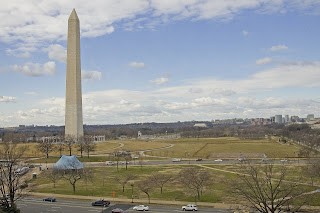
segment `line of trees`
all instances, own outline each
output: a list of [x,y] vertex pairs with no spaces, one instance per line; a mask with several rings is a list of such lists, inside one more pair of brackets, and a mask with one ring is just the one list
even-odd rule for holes
[[55,151],[59,152],[61,158],[63,151],[67,151],[71,157],[73,150],[76,149],[80,152],[81,159],[83,157],[83,153],[87,153],[87,157],[89,158],[91,152],[95,151],[96,147],[96,145],[90,136],[79,137],[76,141],[75,137],[70,136],[66,136],[64,137],[62,136],[57,139],[52,137],[48,137],[43,140],[43,141],[38,143],[37,148],[40,152],[46,155],[46,158],[49,158],[49,154]]
[[124,192],[126,184],[130,182],[135,184],[141,192],[145,193],[148,198],[150,204],[150,200],[151,192],[157,188],[159,189],[162,195],[165,185],[172,184],[180,184],[182,189],[186,192],[190,194],[192,198],[199,200],[205,188],[209,186],[212,180],[212,176],[211,173],[204,169],[197,167],[188,167],[181,170],[178,175],[175,176],[170,174],[165,174],[158,172],[151,175],[142,180],[135,182],[135,179],[137,176],[131,173],[127,173],[122,175],[118,175],[114,178],[119,184],[122,188],[122,192]]

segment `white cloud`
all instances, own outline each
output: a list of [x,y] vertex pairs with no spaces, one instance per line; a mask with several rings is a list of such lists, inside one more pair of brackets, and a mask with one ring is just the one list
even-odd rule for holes
[[[186,19],[199,20],[204,19],[223,20],[229,20],[243,11],[251,10],[262,13],[283,13],[287,11],[301,11],[312,14],[320,8],[320,1],[312,0],[307,1],[291,0],[239,0],[235,1],[203,0],[120,0],[96,0],[88,5],[86,0],[70,0],[66,1],[60,0],[34,1],[27,1],[22,4],[20,0],[11,0],[6,2],[6,7],[0,7],[0,17],[3,21],[0,26],[0,41],[10,43],[27,44],[31,46],[39,46],[67,39],[67,20],[73,8],[76,8],[80,20],[82,37],[95,37],[111,33],[115,30],[114,26],[133,29],[139,29],[147,27],[153,28],[160,24],[168,22]],[[28,56],[28,50],[20,56]]]
[[[234,80],[229,79],[221,80],[212,78],[200,79],[192,79],[185,81],[179,86],[136,91],[130,90],[110,90],[90,92],[83,94],[83,103],[84,123],[91,124],[133,123],[138,122],[161,122],[195,120],[206,120],[226,118],[244,117],[267,117],[277,114],[284,114],[304,116],[311,112],[316,115],[320,115],[320,106],[319,97],[311,98],[302,98],[296,97],[290,98],[285,96],[281,98],[274,97],[272,91],[281,88],[289,87],[293,93],[301,88],[315,87],[316,88],[320,87],[320,61],[314,62],[298,62],[279,65],[269,68],[248,76],[242,79]],[[64,125],[64,113],[65,99],[60,97],[56,97],[39,101],[29,108],[24,107],[16,112],[9,115],[3,116],[0,111],[0,126],[7,124],[17,124],[25,123],[41,125],[51,124],[60,125]],[[268,91],[266,97],[259,97],[262,91]]]
[[24,94],[32,96],[38,96],[38,93],[33,91],[28,91],[30,92],[24,92]]
[[66,63],[67,54],[67,50],[62,46],[58,44],[53,44],[48,47],[49,48],[44,48],[44,52],[45,50],[46,52],[47,50],[49,59],[53,59],[63,63]]
[[278,51],[282,50],[286,50],[289,48],[285,45],[276,45],[278,46],[273,46],[269,49],[272,51]]
[[129,63],[129,66],[136,68],[144,68],[145,66],[146,65],[142,62],[133,62]]
[[268,57],[267,57],[260,59],[256,60],[255,64],[256,62],[256,65],[261,65],[268,64],[272,62],[272,59]]
[[153,79],[155,80],[150,80],[150,82],[158,85],[161,85],[169,81],[169,79],[164,77],[160,77],[162,78]]
[[92,81],[101,80],[102,78],[102,73],[97,71],[87,71],[83,70],[81,71],[82,79],[83,80],[88,81]]
[[7,96],[0,96],[0,102],[7,102],[5,103],[11,102],[15,102],[16,100],[16,98],[15,97]]
[[29,58],[31,56],[30,52],[26,51],[25,52],[21,52],[17,49],[8,49],[10,48],[6,49],[6,54],[12,56],[24,58]]
[[50,75],[54,75],[57,72],[55,62],[51,61],[48,62],[42,65],[38,63],[35,63],[29,62],[22,66],[17,65],[13,65],[12,68],[13,70],[18,71],[23,74],[25,75],[37,77],[36,76]]
[[242,30],[242,35],[244,36],[246,36],[250,33],[248,31],[244,30]]

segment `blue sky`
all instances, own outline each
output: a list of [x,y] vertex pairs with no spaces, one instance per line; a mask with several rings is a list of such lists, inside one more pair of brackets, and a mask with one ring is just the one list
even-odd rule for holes
[[80,20],[81,36],[82,85],[84,124],[113,124],[139,122],[166,122],[236,118],[269,117],[276,114],[286,114],[304,117],[311,113],[320,116],[320,40],[320,1],[314,0],[158,0],[88,1],[76,0],[37,1],[27,0],[22,4],[17,0],[0,3],[0,80],[0,127],[15,126],[20,124],[51,125],[64,125],[64,118],[67,20],[74,7]]

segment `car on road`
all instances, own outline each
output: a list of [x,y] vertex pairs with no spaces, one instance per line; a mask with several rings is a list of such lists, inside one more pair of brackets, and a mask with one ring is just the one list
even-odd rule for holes
[[197,205],[193,204],[189,204],[186,206],[182,206],[181,210],[182,209],[184,211],[197,211],[198,210]]
[[266,158],[263,159],[259,162],[263,163],[267,163],[271,161],[270,160]]
[[125,211],[119,208],[115,208],[117,209],[113,209],[112,212],[113,213],[125,213]]
[[224,160],[220,159],[217,159],[213,161],[217,162],[222,162]]
[[125,165],[126,164],[130,164],[132,162],[128,161],[123,161],[120,163]]
[[198,159],[195,160],[197,161],[202,161],[203,159],[202,158],[198,158]]
[[282,163],[287,163],[289,161],[285,159],[283,159],[279,161]]
[[52,197],[47,197],[49,198],[44,198],[43,201],[54,202],[56,202],[56,199]]
[[108,165],[114,165],[114,162],[110,161],[106,161],[105,164]]
[[148,211],[149,209],[149,207],[144,205],[140,205],[133,207],[133,210],[140,211]]
[[244,158],[239,158],[238,161],[241,162],[245,162],[248,161]]
[[181,160],[181,158],[174,158],[173,157],[172,162],[180,162]]
[[91,204],[93,205],[91,206],[102,206],[106,207],[110,205],[110,201],[106,201],[102,199],[102,200],[93,201]]

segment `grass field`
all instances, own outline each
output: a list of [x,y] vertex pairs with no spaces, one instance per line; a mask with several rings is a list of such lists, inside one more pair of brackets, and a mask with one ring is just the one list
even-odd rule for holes
[[[103,197],[112,197],[113,192],[115,192],[116,197],[125,198],[131,198],[131,188],[130,184],[134,183],[134,194],[136,202],[140,199],[147,199],[147,196],[138,189],[137,182],[146,178],[152,174],[163,173],[177,175],[180,170],[186,166],[175,165],[171,166],[129,166],[128,170],[125,170],[123,165],[118,173],[115,167],[94,167],[92,173],[94,176],[93,181],[87,183],[82,180],[80,180],[77,184],[76,194],[79,195]],[[217,203],[215,202],[234,203],[240,203],[244,201],[244,199],[232,193],[233,189],[231,186],[236,181],[237,175],[227,172],[228,171],[238,171],[240,167],[231,165],[229,166],[211,166],[225,171],[219,171],[207,169],[212,175],[212,181],[204,190],[200,200],[198,201]],[[155,188],[151,193],[151,199],[164,200],[179,200],[189,202],[194,202],[194,195],[184,187],[177,179],[165,185],[162,195],[159,188]],[[53,184],[40,174],[37,179],[31,182],[36,185],[33,191],[46,193],[73,194],[71,185],[66,180],[61,180],[56,184],[56,188],[53,188]],[[125,192],[122,192],[122,188],[120,184],[115,181],[114,177],[120,177],[128,173],[132,173],[138,176],[125,186]],[[288,172],[290,180],[296,180],[296,176],[303,176],[300,167],[290,167]],[[320,199],[319,192],[311,201],[311,205],[320,205],[320,203],[316,200]],[[307,186],[301,186],[307,191],[311,191],[316,189],[315,187]],[[315,182],[320,184],[320,179]],[[301,180],[302,181],[307,181],[307,179]],[[292,174],[297,174],[293,176]]]
[[[265,153],[268,158],[292,158],[297,157],[297,154],[300,147],[296,145],[281,144],[273,140],[263,139],[259,140],[249,139],[242,139],[231,137],[223,137],[219,138],[195,138],[152,140],[115,140],[97,143],[97,150],[90,154],[104,154],[122,150],[136,151],[161,148],[162,147],[166,147],[170,144],[175,145],[170,148],[155,150],[144,152],[148,155],[172,158],[172,157],[187,158],[239,158],[241,154],[244,156],[249,155],[258,156],[253,158],[261,158]],[[36,148],[36,143],[30,143],[28,144],[20,144],[20,146],[25,145],[29,147],[28,151],[26,153],[25,157],[45,157],[44,153],[40,153]],[[80,155],[80,154],[75,145],[72,150],[72,154]],[[59,155],[58,151],[52,151],[49,155],[50,157]],[[97,157],[92,159],[99,161],[109,160],[110,159]],[[64,150],[62,154],[69,155],[68,151]],[[83,153],[84,157],[87,153]]]
[[[171,143],[175,145],[175,146],[169,149],[153,151],[146,153],[153,155],[160,156],[181,157],[206,158],[214,153],[222,153],[221,158],[223,158],[223,153],[238,153],[240,158],[240,153],[262,153],[266,154],[268,158],[292,158],[297,155],[298,149],[299,151],[299,146],[295,145],[284,145],[274,141],[274,140],[263,139],[259,140],[249,139],[242,139],[230,137],[225,137],[221,138],[202,138],[196,139],[192,138],[188,139],[176,139],[168,141],[163,139],[162,143]],[[162,142],[158,140],[157,142]]]
[[[142,140],[114,140],[110,141],[106,141],[101,143],[97,143],[97,147],[95,151],[90,154],[98,154],[111,153],[117,151],[123,150],[137,151],[147,149],[158,148],[169,145],[165,142],[158,142]],[[37,143],[28,143],[26,144],[19,144],[19,146],[28,146],[28,149],[26,153],[25,152],[25,157],[44,157],[45,155],[44,153],[40,153],[37,149],[36,147]],[[73,147],[72,154],[79,155],[80,155],[80,152],[78,151],[76,146],[74,145]],[[49,156],[59,156],[59,152],[55,151],[51,151],[53,152],[50,152]],[[67,155],[69,155],[69,152],[65,149],[62,154]],[[82,154],[86,155],[86,152]]]

